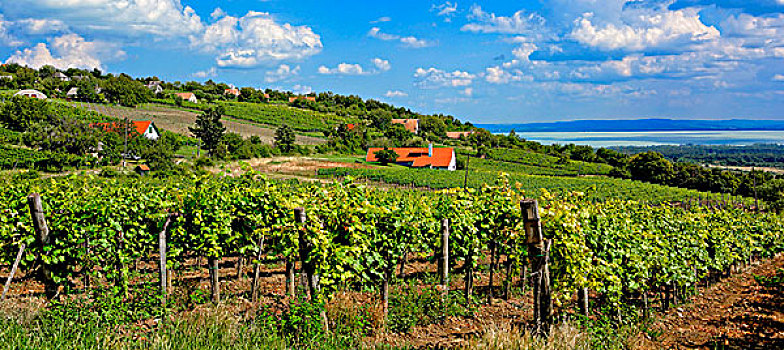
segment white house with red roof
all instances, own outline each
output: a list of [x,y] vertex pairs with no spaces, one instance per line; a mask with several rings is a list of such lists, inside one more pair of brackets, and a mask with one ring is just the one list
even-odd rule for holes
[[[431,143],[428,148],[391,148],[391,150],[397,153],[398,157],[395,163],[401,165],[416,168],[442,169],[452,171],[456,171],[456,155],[453,148],[434,148]],[[382,148],[369,148],[366,157],[366,162],[379,162],[375,153],[384,149]]]
[[198,103],[198,100],[194,93],[188,92],[186,93],[175,93],[175,95],[181,98],[186,101],[194,103]]
[[[132,121],[132,127],[133,129],[129,131],[128,135],[131,137],[139,135],[143,136],[151,140],[157,140],[160,136],[157,128],[152,121]],[[103,129],[106,132],[118,132],[122,134],[122,130],[123,126],[122,123],[94,123],[89,126]]]

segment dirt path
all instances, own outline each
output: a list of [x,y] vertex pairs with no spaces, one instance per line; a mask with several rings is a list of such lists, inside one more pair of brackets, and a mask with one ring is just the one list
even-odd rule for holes
[[646,342],[644,348],[689,349],[784,349],[784,280],[784,254],[780,254],[775,258],[749,267],[744,271],[704,289],[687,304],[669,311],[652,329],[662,332],[655,340]]

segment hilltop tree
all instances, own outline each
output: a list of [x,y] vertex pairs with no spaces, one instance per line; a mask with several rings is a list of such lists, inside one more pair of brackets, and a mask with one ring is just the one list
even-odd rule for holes
[[8,129],[21,132],[26,130],[32,125],[47,120],[51,118],[52,111],[48,102],[34,98],[15,96],[11,100],[0,107],[0,124]]
[[198,116],[195,123],[195,127],[189,127],[189,130],[198,138],[202,141],[202,148],[208,151],[211,156],[214,153],[222,139],[226,129],[221,122],[221,118],[224,112],[223,107],[213,107],[208,109],[202,114]]
[[295,140],[295,135],[293,129],[284,123],[282,126],[277,129],[274,138],[276,147],[285,153],[289,152],[293,149]]

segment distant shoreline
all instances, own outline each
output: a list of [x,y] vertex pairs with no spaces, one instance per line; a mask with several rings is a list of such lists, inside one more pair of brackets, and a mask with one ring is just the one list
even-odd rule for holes
[[544,123],[495,124],[490,123],[473,125],[487,130],[492,133],[507,133],[511,131],[521,132],[692,132],[745,131],[784,131],[784,120],[742,120],[738,119],[726,120],[683,120],[661,119],[637,119],[633,120],[626,119],[622,120],[581,120]]

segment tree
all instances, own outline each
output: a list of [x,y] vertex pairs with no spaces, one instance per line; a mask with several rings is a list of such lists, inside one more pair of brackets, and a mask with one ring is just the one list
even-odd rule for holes
[[409,131],[401,124],[391,124],[384,133],[386,137],[392,140],[396,141],[397,144],[401,144],[413,137],[413,134]]
[[111,77],[106,80],[103,88],[104,94],[109,101],[113,103],[117,103],[123,106],[130,107],[134,107],[139,104],[149,102],[152,97],[152,92],[140,82],[134,80],[126,76],[122,75],[119,77]]
[[293,148],[295,140],[295,135],[293,130],[288,125],[284,124],[276,130],[274,138],[276,147],[285,153],[290,152]]
[[45,101],[34,98],[19,96],[15,96],[0,108],[0,124],[8,129],[22,132],[27,130],[32,125],[47,120],[51,118],[52,112],[50,105]]
[[50,151],[82,155],[96,149],[98,144],[99,136],[95,129],[91,127],[86,123],[73,117],[62,117],[50,121],[37,123],[31,126],[24,134],[24,138],[27,145]]
[[221,118],[224,111],[223,107],[213,107],[208,109],[202,114],[198,116],[195,123],[195,127],[189,127],[189,131],[202,141],[202,148],[208,151],[211,156],[217,148],[226,130],[221,121]]
[[386,147],[383,149],[373,153],[379,162],[383,165],[387,165],[390,163],[394,163],[397,161],[398,155],[394,150],[391,150]]
[[660,153],[651,151],[638,154],[630,158],[629,162],[628,169],[634,179],[653,183],[666,184],[674,177],[674,168],[672,163],[663,157]]

